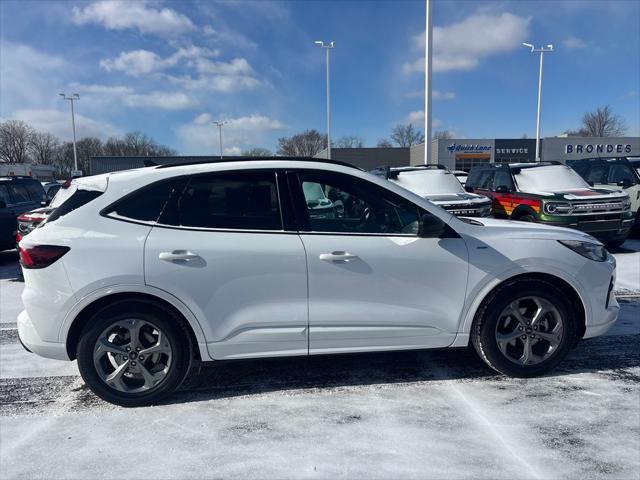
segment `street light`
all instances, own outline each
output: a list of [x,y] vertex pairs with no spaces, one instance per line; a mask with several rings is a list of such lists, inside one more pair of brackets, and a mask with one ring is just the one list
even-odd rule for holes
[[551,44],[546,45],[546,47],[536,48],[532,44],[522,42],[523,46],[529,48],[532,53],[540,53],[539,81],[538,90],[537,118],[536,133],[536,151],[535,156],[536,162],[540,162],[540,130],[541,108],[542,81],[543,77],[543,66],[544,52],[553,52],[553,45]]
[[426,0],[425,10],[426,14],[425,47],[425,107],[424,111],[425,115],[425,147],[424,164],[431,164],[431,155],[432,151],[431,147],[432,127],[432,46],[433,42],[432,13],[432,0]]
[[330,101],[330,50],[335,48],[333,40],[327,44],[322,41],[315,41],[314,43],[318,45],[326,51],[326,86],[327,120],[327,158],[331,160],[331,135],[330,130],[331,124]]
[[64,100],[69,100],[71,104],[72,129],[73,131],[73,142],[74,164],[74,170],[78,171],[77,153],[76,146],[76,137],[75,120],[74,105],[74,101],[80,100],[79,94],[75,93],[68,97],[65,93],[58,93]]
[[223,157],[223,153],[222,134],[222,126],[229,123],[228,121],[215,121],[211,123],[219,128],[219,134],[220,154],[220,159],[224,158]]

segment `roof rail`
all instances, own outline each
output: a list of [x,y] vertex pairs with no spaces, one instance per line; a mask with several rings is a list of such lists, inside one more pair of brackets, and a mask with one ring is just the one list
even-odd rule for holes
[[181,166],[204,164],[233,162],[250,161],[305,161],[332,164],[362,170],[362,169],[349,163],[328,159],[309,157],[295,157],[289,156],[285,157],[277,156],[235,156],[231,157],[225,157],[204,161],[187,161],[183,162],[159,164],[156,160],[160,160],[159,158],[146,160],[144,162],[146,166],[156,166],[156,168],[167,168]]
[[449,171],[448,168],[441,164],[431,164],[427,165],[420,165],[401,167],[382,166],[372,169],[369,173],[389,179],[398,177],[399,173],[404,172],[427,170],[433,170],[433,169]]

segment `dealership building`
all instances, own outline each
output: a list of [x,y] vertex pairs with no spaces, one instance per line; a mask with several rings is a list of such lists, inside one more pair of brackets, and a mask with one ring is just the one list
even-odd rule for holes
[[[535,162],[535,139],[437,139],[432,142],[432,163],[443,165],[452,170],[469,170],[475,166],[491,163],[508,163]],[[640,137],[550,137],[541,139],[541,160],[564,162],[568,160],[598,157],[640,157]],[[367,170],[382,166],[404,166],[424,164],[424,143],[407,148],[331,148],[331,158]],[[187,162],[217,162],[220,157],[208,156],[176,156],[174,157],[92,157],[90,161],[90,175],[140,167],[146,164],[171,164]],[[326,158],[327,153],[325,149],[316,155],[317,158]]]

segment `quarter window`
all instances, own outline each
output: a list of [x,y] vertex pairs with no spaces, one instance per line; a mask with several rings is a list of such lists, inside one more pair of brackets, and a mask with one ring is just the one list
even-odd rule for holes
[[178,183],[179,179],[172,179],[154,183],[135,192],[125,197],[114,204],[105,212],[109,216],[140,221],[155,222],[160,215],[162,210]]
[[303,172],[299,175],[311,232],[394,234],[418,234],[420,211],[419,207],[399,196],[372,183],[346,175],[322,172]]
[[266,171],[254,172],[235,172],[200,175],[192,177],[181,195],[172,200],[161,216],[160,223],[179,226],[217,229],[266,230],[283,230],[275,176],[274,172]]

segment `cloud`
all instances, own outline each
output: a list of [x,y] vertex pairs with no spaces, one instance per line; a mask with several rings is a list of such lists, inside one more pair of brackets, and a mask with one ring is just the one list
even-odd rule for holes
[[244,90],[249,90],[264,84],[262,81],[252,76],[242,75],[202,75],[195,77],[189,75],[179,76],[166,75],[166,79],[170,82],[191,91],[206,91],[206,90],[225,93],[229,93]]
[[570,36],[563,40],[562,43],[563,47],[568,50],[572,50],[586,48],[588,44],[584,41],[576,37]]
[[217,132],[217,127],[211,124],[214,120],[222,120],[229,122],[222,127],[223,137],[223,145],[225,153],[236,154],[242,150],[254,146],[259,146],[259,142],[263,141],[266,135],[288,128],[285,124],[278,120],[256,113],[250,115],[235,118],[225,117],[215,117],[207,112],[195,117],[190,123],[183,125],[177,129],[177,135],[187,151],[191,153],[210,154],[219,151],[219,142]]
[[[408,114],[405,118],[403,123],[408,124],[412,124],[420,128],[424,128],[425,118],[425,114],[424,110],[416,110],[418,111],[413,111]],[[438,119],[432,118],[432,128],[439,128],[443,123]]]
[[172,36],[191,31],[196,28],[188,17],[170,8],[156,8],[145,0],[132,1],[128,0],[103,0],[89,4],[83,8],[77,7],[72,8],[72,21],[78,25],[96,24],[110,30],[116,30],[135,29],[142,33],[163,36]]
[[82,99],[88,97],[91,104],[110,105],[119,104],[128,107],[138,107],[155,108],[167,110],[179,110],[191,108],[197,106],[197,102],[190,96],[183,92],[152,91],[147,93],[138,93],[131,87],[119,85],[112,86],[95,84],[89,85],[74,84],[74,90],[80,93]]
[[[520,48],[522,42],[526,40],[529,34],[530,18],[525,18],[509,13],[496,14],[484,13],[479,13],[468,17],[463,21],[444,27],[433,26],[433,63],[432,67],[434,72],[442,72],[460,70],[469,70],[477,67],[484,58]],[[408,74],[425,71],[425,60],[423,55],[412,62],[408,62],[403,65],[403,73]],[[414,38],[414,46],[419,49],[424,50],[425,40],[424,32]]]
[[[452,100],[456,98],[455,92],[432,90],[432,99],[441,101]],[[409,98],[424,98],[426,92],[422,89],[423,90],[418,90],[410,92],[405,95]]]
[[60,86],[65,84],[61,81],[61,74],[73,72],[73,66],[68,64],[62,57],[38,51],[29,46],[20,43],[16,43],[2,39],[0,55],[0,83],[1,87],[0,108],[0,115],[7,116],[15,109],[46,105],[59,101],[57,95],[60,90]]
[[[72,131],[70,115],[69,111],[65,111],[50,109],[22,109],[16,111],[12,116],[13,119],[21,120],[27,123],[37,130],[50,133],[64,140],[72,140]],[[114,135],[118,135],[122,133],[119,129],[107,122],[92,119],[77,113],[75,115],[77,138],[92,136],[104,139]]]
[[[110,72],[115,71],[120,71],[133,76],[138,76],[160,71],[175,67],[181,62],[185,62],[189,65],[193,65],[197,66],[203,63],[207,64],[212,63],[209,58],[218,56],[220,53],[218,49],[214,50],[191,45],[179,49],[170,56],[163,58],[154,52],[142,49],[124,52],[121,52],[118,57],[111,59],[104,59],[100,61],[100,66],[104,69]],[[242,60],[248,64],[245,59],[235,59]]]

